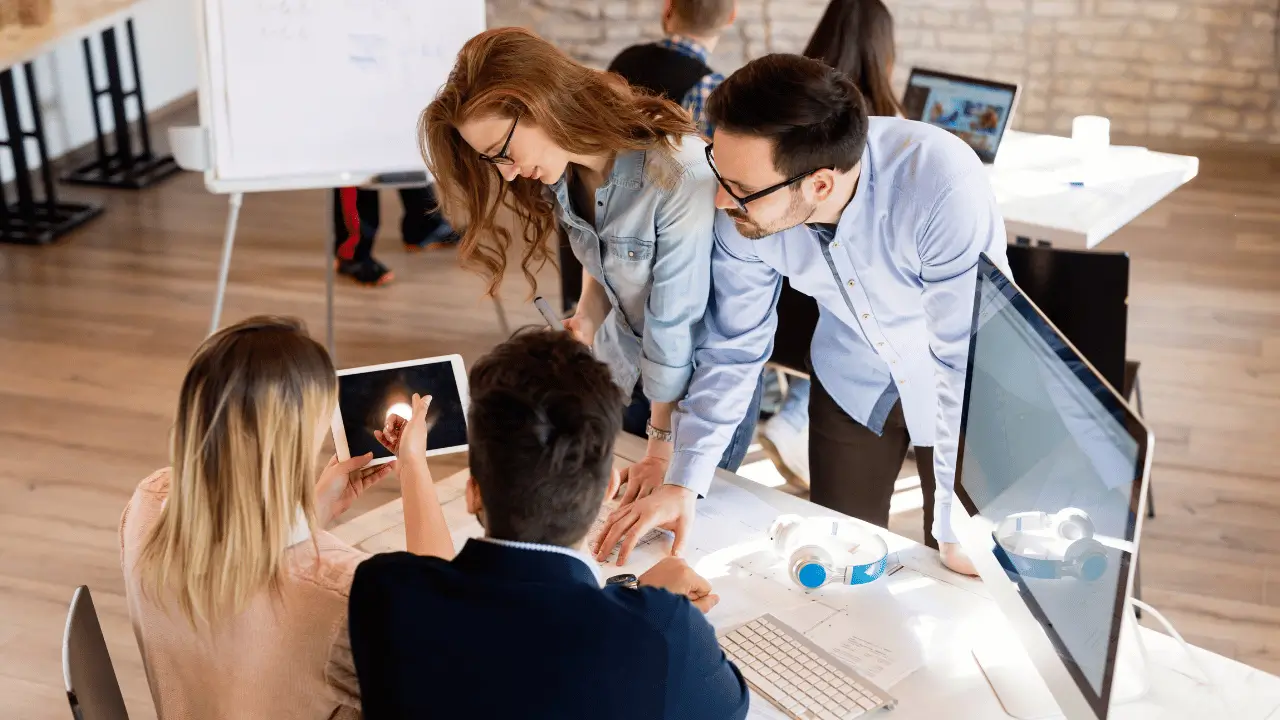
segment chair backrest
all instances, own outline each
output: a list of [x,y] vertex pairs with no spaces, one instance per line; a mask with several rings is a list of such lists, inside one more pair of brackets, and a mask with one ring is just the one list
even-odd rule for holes
[[791,287],[785,277],[777,306],[778,322],[772,354],[768,362],[799,373],[809,374],[807,361],[813,336],[819,316],[818,304],[814,298]]
[[1123,392],[1125,368],[1130,260],[1126,253],[1065,250],[1056,248],[1009,245],[1006,251],[1014,282],[1116,390]]
[[63,640],[63,668],[66,691],[75,720],[127,720],[128,715],[88,587],[80,585],[72,598]]

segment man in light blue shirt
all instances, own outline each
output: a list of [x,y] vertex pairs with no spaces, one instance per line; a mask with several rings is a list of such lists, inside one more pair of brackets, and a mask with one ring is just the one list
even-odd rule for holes
[[[949,524],[978,254],[985,252],[1003,267],[1007,236],[981,161],[962,140],[928,125],[894,118],[868,118],[859,91],[846,76],[818,62],[793,55],[769,55],[745,65],[712,94],[708,109],[716,130],[708,155],[721,183],[712,260],[712,289],[690,388],[675,417],[675,451],[665,485],[615,514],[607,539],[622,538],[624,551],[653,526],[675,531],[677,551],[688,532],[696,499],[708,490],[718,458],[748,406],[761,366],[771,355],[781,278],[818,301],[820,317],[809,353],[814,377],[812,408],[825,401],[834,410],[821,425],[815,416],[811,430],[812,497],[832,508],[885,526],[906,436],[892,471],[869,478],[861,466],[871,453],[857,435],[885,438],[894,417],[913,444],[931,456],[936,495],[921,472],[926,498],[933,493],[931,533],[947,566],[959,572],[974,573]],[[874,498],[876,507],[849,507],[844,498]]]

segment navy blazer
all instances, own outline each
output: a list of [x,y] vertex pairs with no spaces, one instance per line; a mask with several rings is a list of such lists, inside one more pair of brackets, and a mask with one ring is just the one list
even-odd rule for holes
[[350,595],[350,636],[365,718],[474,718],[584,720],[728,719],[746,717],[749,697],[745,681],[720,649],[712,626],[686,598],[655,588],[600,587],[591,567],[576,558],[551,552],[511,547],[470,539],[453,561],[402,553],[375,555],[357,567]]

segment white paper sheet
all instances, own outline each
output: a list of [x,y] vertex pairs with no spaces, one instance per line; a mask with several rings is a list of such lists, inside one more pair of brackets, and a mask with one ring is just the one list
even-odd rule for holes
[[805,633],[808,638],[831,653],[878,686],[887,691],[923,665],[924,654],[914,630],[912,619],[904,613],[895,612],[897,604],[881,601],[862,603],[863,612],[841,611],[817,627]]

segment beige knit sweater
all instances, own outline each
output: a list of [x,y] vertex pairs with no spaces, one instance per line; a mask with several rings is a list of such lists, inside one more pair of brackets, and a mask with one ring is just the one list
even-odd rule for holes
[[219,622],[212,631],[204,625],[197,632],[176,608],[167,608],[141,592],[136,565],[141,545],[158,519],[169,490],[170,475],[166,468],[140,483],[120,521],[121,560],[129,609],[159,720],[249,719],[310,720],[360,717],[358,691],[346,628],[348,594],[356,566],[367,556],[324,531],[289,548],[279,598],[265,592],[242,614]]

